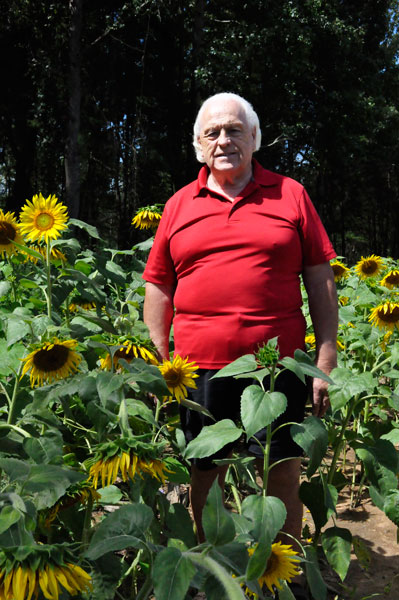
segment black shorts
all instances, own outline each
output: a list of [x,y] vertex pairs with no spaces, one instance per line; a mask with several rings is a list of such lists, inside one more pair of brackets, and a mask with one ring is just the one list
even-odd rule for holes
[[[210,379],[218,370],[199,369],[197,372],[199,376],[195,381],[198,389],[188,389],[188,398],[206,408],[214,417],[216,421],[230,419],[236,422],[240,417],[240,399],[245,388],[254,381],[244,378],[236,379],[230,377]],[[272,423],[272,431],[283,423],[292,422],[299,423],[303,421],[309,389],[308,384],[304,384],[293,372],[286,370],[277,377],[275,384],[275,390],[285,394],[288,401],[287,410]],[[290,457],[298,457],[302,455],[302,450],[293,440],[290,434],[290,426],[286,425],[274,434],[272,438],[270,456],[271,462]],[[214,424],[214,421],[202,413],[192,410],[180,405],[180,412],[181,424],[187,444],[197,436],[203,427]],[[210,457],[192,459],[191,461],[199,470],[210,470],[217,466],[212,460],[225,458],[229,455],[236,444],[232,443],[227,445]],[[259,458],[263,457],[262,450],[256,442],[250,439],[246,445],[248,452]],[[264,446],[266,439],[266,427],[254,435]],[[264,386],[268,389],[268,378],[264,379]]]

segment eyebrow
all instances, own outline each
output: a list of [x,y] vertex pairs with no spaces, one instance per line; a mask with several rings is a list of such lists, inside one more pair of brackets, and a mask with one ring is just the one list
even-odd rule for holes
[[245,125],[240,121],[229,121],[225,123],[212,123],[202,130],[202,133],[205,133],[211,130],[216,129],[220,129],[228,127],[242,127]]

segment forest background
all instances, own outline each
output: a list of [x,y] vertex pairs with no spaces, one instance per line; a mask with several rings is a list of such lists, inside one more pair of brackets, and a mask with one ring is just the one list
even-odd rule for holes
[[218,91],[233,91],[249,99],[260,117],[263,140],[256,157],[264,166],[300,180],[308,190],[339,255],[353,262],[366,252],[399,258],[399,46],[398,41],[399,1],[382,0],[134,0],[79,0],[59,1],[1,0],[0,41],[0,207],[16,213],[34,193],[55,194],[68,206],[70,216],[95,225],[104,241],[125,249],[147,237],[130,225],[133,215],[142,206],[165,202],[172,193],[196,177],[199,167],[192,148],[192,124],[202,100]]

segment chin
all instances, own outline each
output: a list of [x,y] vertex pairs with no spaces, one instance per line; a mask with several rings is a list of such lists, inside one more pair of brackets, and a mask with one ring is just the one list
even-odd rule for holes
[[213,167],[218,170],[233,170],[239,168],[240,168],[240,163],[239,165],[236,161],[224,160],[217,160],[215,161],[214,162]]

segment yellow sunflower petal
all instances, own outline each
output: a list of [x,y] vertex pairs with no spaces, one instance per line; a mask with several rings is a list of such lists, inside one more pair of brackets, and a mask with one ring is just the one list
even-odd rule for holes
[[31,600],[33,594],[37,585],[36,572],[31,569],[27,569],[28,577],[28,585],[29,583],[27,599],[25,600]]
[[14,571],[14,575],[12,579],[12,589],[15,600],[23,600],[25,595],[25,591],[27,578],[27,573],[20,564]]
[[174,357],[173,361],[164,360],[162,364],[158,366],[165,380],[166,385],[171,393],[176,399],[179,402],[187,396],[187,387],[196,389],[196,384],[193,380],[199,375],[193,372],[199,368],[194,362],[189,363],[188,358],[183,359],[178,355]]
[[81,361],[81,356],[73,350],[77,344],[77,340],[60,340],[56,338],[50,342],[45,342],[39,347],[32,351],[28,356],[23,359],[24,364],[21,377],[30,371],[30,379],[32,388],[37,385],[42,385],[43,381],[50,383],[56,380],[63,379],[76,372]]
[[21,231],[30,242],[43,241],[47,244],[50,240],[58,238],[63,230],[67,228],[66,222],[68,221],[67,208],[53,195],[45,199],[41,194],[35,195],[31,201],[27,200],[27,203],[22,208],[20,215],[20,227]]
[[115,456],[112,460],[108,471],[108,476],[107,485],[114,483],[117,478],[121,458],[119,456]]
[[366,279],[377,275],[381,272],[384,267],[383,261],[381,257],[373,254],[364,258],[362,255],[360,262],[359,260],[355,267],[355,271],[361,279]]
[[56,577],[60,583],[71,595],[75,595],[76,593],[75,589],[71,586],[66,577],[65,574],[60,567],[56,567],[54,571]]
[[45,568],[48,578],[48,589],[50,593],[55,600],[58,600],[59,593],[59,589],[57,580],[54,571],[52,567],[48,565],[47,564]]
[[24,246],[24,242],[20,228],[13,212],[4,213],[0,208],[0,257],[5,255],[10,256],[19,252],[18,248],[14,244],[14,242]]
[[56,600],[51,593],[48,588],[48,586],[49,582],[47,573],[43,568],[41,571],[40,569],[38,576],[40,589],[41,589],[43,594],[47,600]]

